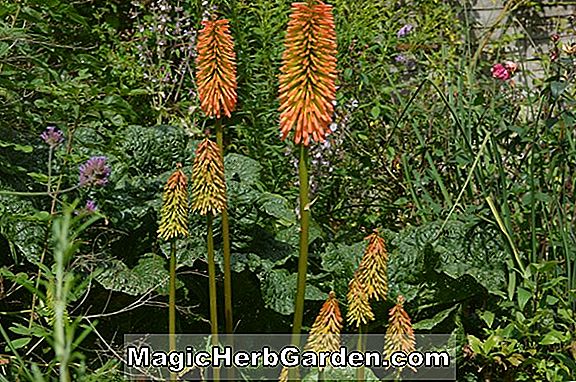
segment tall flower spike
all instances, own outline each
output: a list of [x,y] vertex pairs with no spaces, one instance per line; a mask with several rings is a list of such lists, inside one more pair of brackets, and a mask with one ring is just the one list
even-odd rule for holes
[[384,355],[388,358],[395,352],[403,351],[406,355],[414,351],[415,351],[415,338],[410,318],[404,309],[403,305],[405,301],[404,296],[398,296],[396,305],[389,311],[389,323],[386,334],[384,349]]
[[294,126],[295,128],[295,144],[302,143],[307,146],[311,139],[317,142],[323,142],[325,138],[331,131],[329,127],[334,109],[332,102],[335,98],[336,89],[335,85],[336,75],[336,40],[334,19],[331,6],[316,0],[305,2],[297,2],[292,4],[292,10],[285,40],[285,50],[283,54],[283,64],[279,78],[280,118],[280,128],[283,141]]
[[215,215],[221,212],[226,206],[226,191],[224,171],[224,167],[220,151],[217,144],[207,138],[200,143],[196,151],[196,156],[193,164],[191,181],[192,185],[192,207],[193,211],[198,212],[202,215],[209,213]]
[[229,118],[236,105],[237,99],[236,89],[237,85],[236,78],[236,59],[233,40],[229,30],[229,20],[223,19],[221,20],[207,20],[202,22],[203,28],[199,33],[197,40],[197,49],[198,53],[196,62],[197,66],[196,78],[202,110],[210,117],[220,118],[222,113]]
[[169,178],[164,188],[163,200],[163,204],[161,212],[161,218],[158,231],[159,237],[164,240],[169,240],[176,237],[188,235],[188,202],[187,179],[181,168],[179,163],[177,169]]
[[365,286],[359,280],[358,272],[357,271],[349,284],[349,289],[347,294],[348,306],[347,319],[349,324],[359,327],[375,319],[375,317],[371,308],[368,297],[365,290]]
[[362,260],[359,267],[359,282],[364,285],[368,299],[376,298],[377,302],[381,298],[385,301],[388,289],[387,266],[388,258],[388,254],[383,237],[379,236],[376,230],[366,238],[369,242]]
[[334,352],[340,349],[340,332],[343,326],[341,313],[339,307],[338,302],[333,291],[331,291],[328,298],[323,305],[311,329],[305,348],[305,350],[310,350],[316,352]]

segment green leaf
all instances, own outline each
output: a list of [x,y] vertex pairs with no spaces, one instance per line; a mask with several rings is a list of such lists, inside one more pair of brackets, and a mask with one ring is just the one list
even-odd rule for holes
[[104,288],[115,291],[123,292],[132,295],[140,295],[148,291],[153,290],[165,289],[169,280],[169,276],[168,272],[165,268],[165,259],[155,254],[148,254],[139,260],[138,264],[132,269],[128,268],[124,263],[118,260],[113,260],[100,268],[95,278]]
[[380,115],[380,109],[378,105],[376,105],[372,107],[371,112],[371,116],[375,119],[377,119]]
[[287,199],[279,195],[274,194],[270,193],[263,193],[260,197],[259,201],[263,210],[269,215],[278,219],[281,224],[289,226],[297,223],[297,219],[296,215],[294,211],[291,207]]
[[520,310],[523,310],[528,301],[532,296],[531,292],[521,287],[518,287],[517,292],[517,297]]
[[490,335],[483,344],[482,346],[484,353],[484,354],[488,354],[500,343],[501,339],[499,336],[494,335]]
[[444,310],[436,314],[434,317],[416,322],[413,326],[414,329],[421,330],[431,330],[446,319],[459,305],[455,305],[452,307]]
[[17,151],[19,151],[25,153],[30,153],[33,151],[33,147],[29,145],[21,145],[13,143],[5,142],[0,140],[0,147],[6,148],[10,147]]
[[563,81],[554,81],[550,83],[550,87],[551,93],[554,98],[558,98],[566,89],[568,85],[568,83]]
[[19,349],[27,345],[32,339],[31,337],[25,337],[23,338],[19,338],[11,341],[11,343],[14,349]]
[[480,318],[486,323],[489,328],[491,328],[495,317],[495,314],[489,311],[485,311],[480,314]]
[[541,345],[548,345],[559,344],[563,343],[566,339],[566,337],[569,338],[569,336],[566,336],[562,333],[558,331],[553,329],[545,335],[544,336],[540,342]]
[[44,184],[46,184],[48,181],[48,176],[45,174],[34,172],[28,172],[27,175],[37,182]]
[[472,335],[468,335],[467,338],[468,338],[468,342],[474,353],[480,354],[484,354],[482,345],[482,341],[476,337]]
[[[288,315],[294,313],[294,304],[296,292],[297,273],[290,274],[286,269],[274,269],[259,276],[262,283],[261,287],[265,306],[281,314]],[[305,294],[305,299],[310,300],[323,300],[328,296],[311,284],[307,282]]]

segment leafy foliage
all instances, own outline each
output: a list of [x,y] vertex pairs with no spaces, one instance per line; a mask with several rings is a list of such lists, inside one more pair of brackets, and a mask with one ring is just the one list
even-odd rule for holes
[[[232,243],[234,312],[238,332],[287,332],[295,293],[299,233],[295,146],[279,141],[278,76],[290,5],[286,0],[164,1],[103,2],[23,1],[0,3],[0,342],[8,380],[49,380],[62,373],[56,369],[67,363],[72,381],[121,381],[118,334],[134,332],[166,332],[164,305],[168,276],[168,244],[157,239],[162,188],[178,162],[189,178],[197,145],[215,122],[201,113],[194,76],[196,35],[203,19],[215,11],[229,20],[237,58],[238,103],[232,117],[223,120],[226,149],[224,164]],[[523,62],[503,48],[514,35],[479,48],[463,37],[470,26],[454,2],[431,0],[399,1],[332,0],[338,51],[338,78],[333,120],[327,142],[310,146],[311,204],[310,252],[304,327],[309,327],[330,290],[342,302],[365,249],[364,235],[379,227],[389,251],[387,300],[376,303],[369,331],[384,333],[386,314],[398,295],[403,295],[416,332],[449,333],[458,345],[459,380],[567,381],[576,371],[576,258],[574,200],[576,159],[574,61],[569,44],[554,40],[549,57],[542,57],[544,72],[525,87],[523,78],[532,75],[523,69],[508,83],[489,77],[489,66],[502,58]],[[177,241],[179,331],[207,333],[209,313],[204,218],[191,216],[188,237]],[[105,188],[78,187],[79,166],[92,156],[105,156],[112,172]],[[50,125],[64,132],[64,142],[51,150],[39,136]],[[222,238],[215,226],[216,257],[222,267]],[[324,379],[337,379],[351,370],[327,370]],[[518,18],[532,6],[525,2],[513,11]],[[56,316],[67,335],[56,340]],[[90,200],[98,207],[94,214],[82,207]],[[75,338],[69,352],[61,351],[68,338]],[[57,296],[56,284],[69,289]]]

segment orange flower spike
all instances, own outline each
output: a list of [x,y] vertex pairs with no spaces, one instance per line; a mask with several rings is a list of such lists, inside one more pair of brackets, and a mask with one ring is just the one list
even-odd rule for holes
[[336,88],[335,84],[336,76],[336,39],[334,19],[332,12],[332,7],[318,0],[313,0],[306,3],[293,3],[285,41],[285,50],[283,54],[283,64],[279,78],[280,118],[280,128],[283,141],[292,129],[295,128],[295,143],[309,145],[310,140],[322,142],[331,131],[329,127],[334,109],[332,102],[335,98]]
[[388,254],[384,239],[380,236],[376,230],[365,239],[369,241],[359,267],[359,280],[364,286],[369,300],[374,298],[378,301],[381,297],[385,301],[388,289],[388,281],[387,272]]
[[236,58],[233,39],[230,33],[228,19],[208,20],[202,22],[203,28],[199,33],[197,47],[198,54],[196,61],[197,66],[196,73],[196,78],[202,110],[210,117],[220,118],[223,113],[229,118],[236,105],[237,99],[236,86]]
[[340,333],[343,326],[343,321],[337,300],[333,291],[331,291],[328,298],[323,305],[311,329],[305,348],[307,350],[318,352],[328,351],[333,352],[339,350],[340,344]]
[[404,296],[398,296],[396,305],[389,311],[389,324],[387,330],[385,340],[384,353],[388,358],[395,352],[401,351],[407,354],[415,351],[415,338],[410,318],[405,310],[403,305],[405,301]]
[[357,272],[349,284],[349,289],[347,294],[348,306],[347,320],[349,324],[359,327],[375,319],[373,312],[369,303],[368,297],[365,290],[365,286],[359,281],[358,272]]

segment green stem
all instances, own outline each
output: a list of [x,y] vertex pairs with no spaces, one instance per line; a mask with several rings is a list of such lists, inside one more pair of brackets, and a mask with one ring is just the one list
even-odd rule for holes
[[173,239],[170,244],[171,248],[170,253],[170,270],[169,293],[169,346],[171,352],[176,350],[176,340],[175,336],[176,330],[176,266],[176,245]]
[[[299,173],[299,182],[300,220],[300,248],[298,264],[297,291],[295,305],[292,339],[292,343],[295,347],[300,345],[300,337],[303,319],[307,268],[308,250],[309,221],[310,215],[309,196],[308,163],[308,155],[306,146],[300,144]],[[293,373],[289,379],[292,380]]]
[[[211,333],[211,342],[213,346],[218,346],[218,334],[217,311],[216,275],[216,271],[213,236],[213,216],[208,212],[207,219],[207,238],[208,260],[209,286],[210,311]],[[213,381],[219,381],[219,368],[214,368]]]
[[81,186],[77,185],[63,190],[52,192],[22,192],[14,191],[0,190],[0,195],[26,196],[53,196],[59,194],[61,194],[73,191],[79,188]]
[[[359,328],[358,338],[357,343],[357,350],[362,353],[364,353],[364,325],[360,325]],[[363,366],[356,369],[356,377],[357,381],[364,381],[365,379],[365,370]]]
[[[227,208],[222,209],[222,226],[223,248],[224,274],[224,298],[225,332],[230,335],[233,331],[232,293],[231,272],[231,249],[229,229],[229,221]],[[224,158],[223,130],[221,120],[219,118],[216,122],[216,131],[217,143],[219,147],[223,162]]]
[[[51,145],[49,149],[48,160],[48,168],[47,191],[51,195],[52,183],[52,168],[53,148]],[[40,259],[36,279],[35,286],[35,290],[38,290],[42,271],[41,265],[43,264],[44,258],[47,250],[46,245],[40,257]],[[31,309],[31,313],[29,321],[29,328],[31,328],[35,317],[35,309],[37,301],[37,295],[35,292],[32,296]],[[48,229],[45,234],[44,243],[47,243],[48,235],[50,230]],[[56,197],[56,195],[53,195],[53,201]]]

